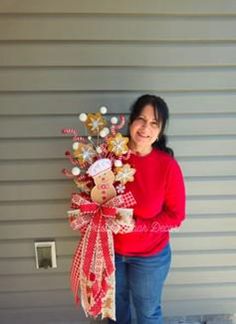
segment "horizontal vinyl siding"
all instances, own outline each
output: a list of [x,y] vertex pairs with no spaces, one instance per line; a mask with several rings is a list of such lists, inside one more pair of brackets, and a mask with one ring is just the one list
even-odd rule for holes
[[199,5],[199,2],[194,0],[184,0],[178,1],[178,5],[173,5],[173,1],[159,0],[149,0],[148,5],[141,0],[138,0],[128,3],[124,0],[120,0],[119,2],[112,2],[105,0],[101,0],[98,2],[91,0],[86,1],[69,0],[65,1],[51,0],[41,0],[40,4],[35,0],[21,0],[21,4],[19,7],[18,0],[1,0],[0,7],[0,12],[9,14],[16,13],[45,14],[45,13],[49,14],[60,13],[64,14],[68,13],[73,14],[81,13],[86,14],[105,14],[146,15],[165,15],[167,14],[188,16],[189,15],[213,16],[218,15],[222,16],[227,15],[233,15],[236,10],[236,5],[234,0],[229,0],[222,2],[222,0],[208,0],[204,1],[204,4]]
[[[104,95],[110,113],[116,113],[118,107],[121,111],[128,112],[128,107],[139,94],[136,92],[121,93],[113,91],[100,92],[88,89],[84,92],[72,91],[51,92],[49,91],[42,92],[32,91],[24,92],[20,91],[14,92],[5,92],[1,91],[0,101],[1,107],[0,112],[0,116],[32,116],[45,116],[52,115],[56,118],[58,116],[71,117],[76,117],[79,110],[90,111],[96,111],[98,107],[104,103]],[[233,91],[226,91],[222,90],[215,92],[214,91],[198,92],[197,90],[190,92],[179,91],[167,92],[163,94],[168,102],[169,106],[172,108],[171,112],[172,116],[177,115],[185,116],[186,114],[195,116],[199,115],[203,117],[207,114],[211,114],[213,118],[218,113],[224,116],[229,113],[235,113],[236,99],[236,93]],[[59,136],[58,133],[53,136]]]
[[[20,40],[24,41],[29,40],[40,41],[44,40],[71,41],[133,41],[192,41],[233,41],[236,37],[234,30],[235,24],[235,16],[229,17],[218,16],[211,19],[207,16],[188,17],[186,16],[175,17],[171,16],[146,16],[142,15],[136,16],[114,15],[65,15],[61,14],[57,15],[39,15],[35,14],[29,15],[13,15],[3,15],[0,24],[0,39],[5,41],[14,40]],[[15,29],[8,27],[13,25]]]
[[[236,195],[236,33],[236,1],[209,0],[202,2],[191,0],[174,2],[163,0],[141,1],[82,1],[70,0],[16,1],[0,0],[0,224],[0,313],[1,323],[54,323],[62,321],[86,323],[83,312],[75,308],[69,285],[69,272],[72,256],[78,240],[78,233],[71,231],[67,223],[66,214],[71,193],[76,187],[61,174],[61,168],[69,166],[63,154],[71,146],[71,140],[60,134],[63,127],[76,127],[84,134],[77,117],[80,112],[96,111],[100,105],[108,105],[110,114],[124,113],[128,117],[130,103],[141,94],[150,92],[163,96],[170,108],[171,118],[168,129],[169,141],[184,172],[187,191],[187,219],[181,228],[172,233],[173,262],[164,293],[164,305],[165,315],[190,315],[235,312],[236,306],[236,235],[235,201]],[[39,271],[35,269],[33,241],[42,238],[56,239],[58,263],[57,269]]]
[[23,41],[19,44],[2,42],[0,45],[0,51],[1,65],[11,67],[18,66],[29,67],[37,65],[39,67],[64,67],[68,66],[68,61],[72,67],[85,67],[94,66],[99,67],[110,66],[115,67],[119,66],[132,67],[206,67],[235,67],[235,62],[236,50],[234,44],[205,44],[167,43],[161,44],[151,43],[143,44],[145,43],[138,44],[134,42],[133,44],[120,42],[101,44],[98,42],[94,43],[84,42],[79,44],[70,42],[68,43],[62,41],[55,44],[31,41],[25,42]]
[[201,68],[178,69],[176,68],[158,69],[144,67],[139,69],[137,67],[133,68],[114,68],[110,67],[98,68],[78,68],[70,67],[64,68],[60,67],[52,68],[34,68],[36,67],[24,68],[3,68],[1,72],[0,81],[0,86],[3,91],[88,91],[119,91],[157,91],[158,88],[160,92],[181,91],[197,91],[199,92],[224,90],[231,91],[235,90],[236,86],[236,74],[234,69],[230,68],[211,68],[207,69]]

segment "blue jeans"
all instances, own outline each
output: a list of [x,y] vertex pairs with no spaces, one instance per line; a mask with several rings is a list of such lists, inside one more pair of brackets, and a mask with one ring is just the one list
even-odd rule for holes
[[131,324],[130,294],[132,298],[137,320],[137,324],[162,324],[163,322],[161,308],[161,296],[164,283],[170,267],[171,257],[171,251],[169,243],[162,251],[154,255],[146,257],[129,257],[116,254],[115,256],[116,274],[116,322],[109,320],[109,323],[127,324]]

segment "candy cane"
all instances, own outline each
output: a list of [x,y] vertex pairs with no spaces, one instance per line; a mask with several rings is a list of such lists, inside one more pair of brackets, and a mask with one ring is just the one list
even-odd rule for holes
[[80,141],[84,143],[86,143],[87,142],[85,138],[81,136],[78,136],[79,132],[79,131],[73,128],[64,128],[66,129],[62,129],[62,133],[68,135],[73,135],[73,136],[72,140],[75,141]]
[[121,129],[125,124],[125,117],[126,116],[122,115],[120,117],[120,123],[117,125],[112,125],[111,128],[111,134],[114,136],[117,132],[117,130]]
[[71,173],[72,172],[67,169],[63,169],[62,172],[64,175],[70,179],[73,179],[74,177],[75,176]]
[[116,159],[117,161],[117,159],[116,155],[112,152],[109,152],[109,153],[106,158],[107,158],[112,161],[113,164]]
[[83,174],[84,175],[80,175],[76,176],[76,180],[79,181],[83,181],[88,179],[88,177],[87,176]]
[[126,116],[122,115],[120,117],[120,124],[114,126],[118,129],[121,129],[125,124],[125,117]]
[[75,141],[79,141],[86,144],[87,143],[87,139],[81,136],[74,136],[72,140]]
[[63,130],[62,128],[62,133],[67,135],[71,135],[76,136],[78,135],[78,130],[77,130],[73,128],[64,128]]
[[102,153],[100,153],[104,156],[106,156],[108,152],[107,148],[107,144],[106,143],[102,143],[99,147],[101,148]]

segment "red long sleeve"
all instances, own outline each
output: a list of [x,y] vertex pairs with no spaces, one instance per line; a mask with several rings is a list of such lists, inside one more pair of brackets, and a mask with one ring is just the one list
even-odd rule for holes
[[161,250],[169,242],[169,230],[179,226],[185,217],[185,191],[183,178],[181,170],[176,160],[167,154],[153,149],[151,153],[145,156],[131,155],[129,162],[136,169],[135,180],[127,184],[127,191],[131,191],[136,199],[137,203],[134,209],[134,216],[136,220],[136,225],[133,233],[114,235],[115,251],[122,255],[136,255],[145,256],[153,254]]
[[179,226],[185,217],[185,190],[182,173],[179,166],[174,159],[170,164],[168,174],[166,178],[166,186],[164,202],[163,206],[163,210],[151,219],[143,219],[138,217],[136,221],[136,226],[135,230],[147,230],[159,232],[166,231]]

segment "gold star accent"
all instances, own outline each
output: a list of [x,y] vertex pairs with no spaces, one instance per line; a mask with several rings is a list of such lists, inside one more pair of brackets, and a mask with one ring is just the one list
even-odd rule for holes
[[84,192],[88,194],[90,192],[90,188],[89,187],[90,181],[81,180],[77,180],[75,177],[74,181],[76,185],[79,190],[80,191]]
[[113,153],[117,156],[120,156],[126,153],[127,153],[128,149],[128,146],[127,146],[129,139],[128,137],[123,137],[121,133],[117,133],[114,137],[110,137],[107,142],[108,144],[108,151]]
[[120,181],[123,185],[127,183],[128,182],[132,182],[134,179],[134,175],[136,171],[135,169],[131,168],[130,164],[126,163],[128,164],[124,164],[122,167],[116,168],[116,175],[115,179],[116,181]]
[[101,114],[101,113],[97,112],[99,113],[89,113],[86,120],[85,124],[88,130],[91,135],[98,135],[101,130],[103,129],[106,124],[106,121]]

